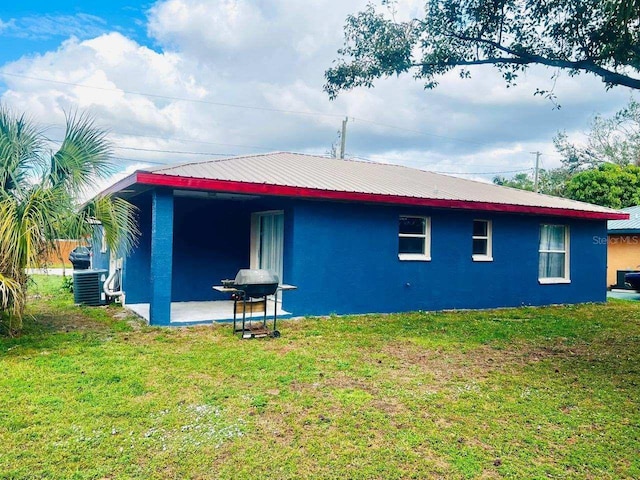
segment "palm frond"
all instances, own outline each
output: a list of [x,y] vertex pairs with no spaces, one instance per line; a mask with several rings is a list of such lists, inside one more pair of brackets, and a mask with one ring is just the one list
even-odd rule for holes
[[137,224],[137,208],[126,200],[108,195],[91,199],[81,210],[80,214],[76,216],[78,223],[78,233],[82,228],[84,234],[93,235],[94,231],[86,231],[87,226],[92,226],[98,223],[102,225],[108,247],[120,256],[126,254],[135,246],[140,233]]
[[0,322],[5,323],[10,333],[20,330],[22,325],[22,312],[24,311],[25,297],[24,288],[20,281],[14,279],[0,272]]
[[97,179],[106,177],[114,170],[110,160],[110,147],[105,132],[96,127],[89,115],[67,114],[65,138],[58,151],[43,161],[43,136],[38,128],[23,116],[16,116],[0,105],[0,323],[9,326],[9,331],[14,332],[20,328],[26,297],[27,276],[25,272],[26,267],[40,264],[55,247],[55,239],[62,236],[80,238],[93,235],[92,226],[101,221],[108,245],[115,251],[125,254],[134,244],[138,234],[134,207],[124,200],[108,196],[97,198],[78,209],[78,199],[84,190],[94,185]]
[[57,152],[51,156],[51,166],[48,180],[52,186],[62,185],[71,192],[76,195],[92,185],[99,178],[106,178],[113,172],[114,168],[110,160],[111,152],[111,146],[104,131],[95,126],[94,122],[89,115],[73,113],[67,115],[65,136],[62,144]]
[[23,115],[19,116],[14,115],[8,108],[0,105],[0,190],[18,195],[21,187],[26,184],[29,177],[38,177],[44,165],[42,158],[43,139],[35,125]]
[[19,198],[7,195],[0,196],[0,265],[5,272],[12,272],[24,270],[28,265],[37,265],[40,261],[53,246],[53,241],[55,237],[56,226],[60,221],[63,212],[59,207],[66,199],[59,190],[47,188],[37,184],[24,192],[23,198]]

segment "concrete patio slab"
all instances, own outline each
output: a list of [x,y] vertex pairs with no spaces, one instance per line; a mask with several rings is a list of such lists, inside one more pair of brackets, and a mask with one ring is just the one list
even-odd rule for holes
[[[234,301],[202,301],[200,302],[173,302],[171,305],[171,324],[193,324],[219,322],[227,322],[233,320],[233,315]],[[141,304],[125,304],[127,308],[149,322],[149,303]],[[274,313],[274,301],[267,301],[267,320],[272,320]],[[279,303],[277,313],[279,318],[290,316],[290,312],[284,311]],[[260,319],[265,315],[261,312],[251,314],[247,314],[247,318]],[[242,316],[237,316],[241,320]]]

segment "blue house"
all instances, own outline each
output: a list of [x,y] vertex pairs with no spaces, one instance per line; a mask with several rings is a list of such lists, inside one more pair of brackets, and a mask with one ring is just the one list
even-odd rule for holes
[[112,259],[111,265],[122,264],[122,284],[128,306],[156,325],[183,325],[232,317],[228,296],[211,289],[223,279],[234,278],[240,268],[265,268],[277,273],[282,282],[298,286],[297,290],[284,292],[277,307],[281,313],[294,316],[451,309],[471,309],[514,306],[606,301],[607,220],[628,218],[624,213],[584,203],[393,165],[351,161],[289,153],[272,153],[139,170],[107,190],[132,202],[138,207],[141,236],[138,246],[125,259]]

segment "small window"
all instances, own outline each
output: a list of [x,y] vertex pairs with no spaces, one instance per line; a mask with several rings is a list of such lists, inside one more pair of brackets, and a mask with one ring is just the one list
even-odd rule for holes
[[490,221],[486,220],[474,220],[473,223],[472,248],[472,255],[473,261],[492,261],[492,225]]
[[407,260],[430,261],[430,220],[428,217],[406,216],[399,217],[399,243],[398,258],[401,260]]
[[569,230],[568,226],[562,225],[548,225],[542,224],[540,230],[539,259],[539,283],[570,283],[569,268]]

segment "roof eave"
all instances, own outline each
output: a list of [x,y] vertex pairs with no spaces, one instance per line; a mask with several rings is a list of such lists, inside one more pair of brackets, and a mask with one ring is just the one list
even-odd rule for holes
[[128,188],[137,183],[141,183],[138,180],[139,170],[130,175],[116,182],[104,190],[100,192],[97,196],[102,196],[115,194],[120,192]]
[[187,177],[151,173],[139,171],[111,187],[110,191],[118,191],[117,187],[122,184],[119,188],[125,188],[133,183],[131,179],[135,176],[135,183],[147,185],[220,192],[245,194],[279,196],[331,200],[354,201],[370,203],[374,203],[461,209],[558,216],[599,220],[614,220],[629,219],[629,214],[621,212],[608,212],[588,211],[560,208],[531,206],[459,200],[432,199],[428,198],[355,192],[326,190],[311,188],[222,180]]

